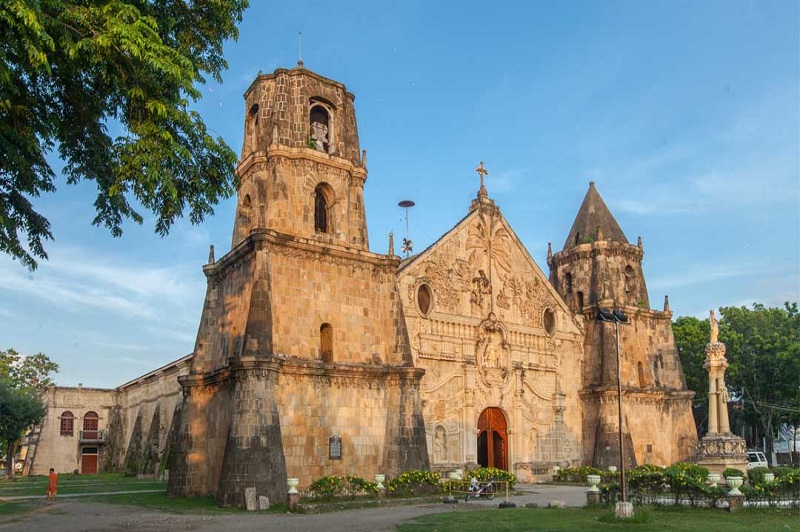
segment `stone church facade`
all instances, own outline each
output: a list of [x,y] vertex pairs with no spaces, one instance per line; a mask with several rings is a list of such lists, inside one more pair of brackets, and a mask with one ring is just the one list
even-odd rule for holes
[[580,370],[583,357],[583,322],[576,318],[528,253],[483,187],[463,220],[429,248],[404,262],[397,275],[416,366],[425,369],[422,392],[427,435],[432,467],[443,470],[478,464],[509,470],[525,480],[551,473],[554,465],[578,464],[581,459],[581,425]]
[[[561,252],[548,251],[549,276],[536,264],[486,190],[483,165],[478,168],[482,183],[464,218],[425,251],[401,261],[391,248],[386,256],[369,250],[363,190],[367,179],[366,153],[360,150],[353,96],[343,85],[298,66],[259,76],[246,92],[245,138],[237,172],[241,182],[230,250],[217,260],[212,249],[206,266],[207,290],[195,347],[166,386],[180,398],[160,420],[158,458],[170,465],[168,492],[174,495],[215,495],[220,505],[242,505],[242,488],[253,486],[274,500],[283,500],[287,477],[300,477],[302,487],[325,475],[356,474],[365,478],[423,467],[441,471],[484,465],[509,470],[525,481],[549,478],[556,466],[618,464],[617,375],[620,369],[624,407],[623,440],[628,464],[667,464],[690,457],[698,440],[690,408],[693,393],[686,388],[671,329],[671,311],[651,309],[642,267],[643,244],[630,244],[592,182]],[[137,402],[122,397],[144,388],[134,386],[111,395],[105,403],[133,405],[115,421],[107,408],[108,430],[125,436],[113,461],[128,457],[133,440],[148,442],[153,408],[148,405],[138,433],[133,426]],[[597,320],[600,307],[624,311],[630,323],[619,326],[619,367],[615,325]]]

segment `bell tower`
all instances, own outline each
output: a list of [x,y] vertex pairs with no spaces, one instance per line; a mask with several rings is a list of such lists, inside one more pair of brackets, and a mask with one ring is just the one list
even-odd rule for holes
[[299,67],[294,69],[277,69],[273,73],[259,75],[245,93],[246,111],[244,139],[241,158],[237,173],[241,181],[231,246],[237,245],[254,229],[266,229],[322,243],[328,243],[368,251],[368,239],[363,197],[363,190],[367,175],[365,153],[360,152],[354,104],[355,96],[346,90],[344,85]]
[[214,495],[221,506],[242,505],[244,488],[251,487],[275,501],[286,498],[286,478],[301,478],[301,489],[322,476],[358,473],[366,477],[428,467],[427,445],[419,393],[423,370],[414,367],[395,276],[401,258],[369,252],[363,195],[367,174],[364,154],[359,148],[353,97],[342,84],[299,67],[259,76],[245,93],[246,113],[242,158],[237,168],[240,184],[231,250],[217,261],[212,254],[203,269],[207,279],[207,290],[189,375],[179,378],[185,395],[177,425],[168,492],[174,495]]
[[631,245],[597,190],[594,182],[590,182],[589,188],[583,201],[561,252],[548,256],[548,264],[551,270],[551,282],[575,313],[582,313],[585,308],[592,307],[602,300],[611,300],[618,305],[626,305],[649,308],[649,299],[642,268],[643,250],[640,238],[637,245]]
[[[671,463],[687,458],[693,451],[697,435],[691,411],[692,392],[687,390],[671,327],[671,313],[666,303],[663,311],[651,309],[642,267],[643,251],[641,236],[635,245],[630,243],[595,187],[595,182],[591,182],[562,250],[554,254],[548,250],[551,283],[575,313],[584,317],[586,326],[581,392],[584,411],[584,462],[603,468],[612,465],[619,466],[619,425],[617,379],[621,381],[624,413],[622,426],[625,467],[643,463]],[[629,320],[623,324],[608,323],[597,318],[600,308],[620,310]]]

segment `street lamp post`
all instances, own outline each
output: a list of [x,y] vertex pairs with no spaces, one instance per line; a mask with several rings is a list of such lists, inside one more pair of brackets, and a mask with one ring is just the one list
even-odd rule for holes
[[617,372],[618,412],[619,465],[622,509],[618,508],[616,513],[618,517],[624,517],[632,515],[632,508],[628,507],[626,493],[623,435],[622,389],[621,376],[621,364],[619,334],[619,324],[629,324],[628,318],[622,311],[617,309],[611,310],[607,308],[600,308],[598,311],[598,320],[602,322],[607,322],[614,323],[615,329]]

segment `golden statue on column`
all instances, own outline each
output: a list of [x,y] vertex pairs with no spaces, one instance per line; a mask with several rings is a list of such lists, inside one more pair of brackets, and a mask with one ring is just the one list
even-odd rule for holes
[[710,334],[709,342],[705,348],[706,359],[703,366],[709,373],[708,396],[709,403],[708,416],[708,431],[698,444],[695,460],[698,464],[708,468],[710,472],[722,473],[728,467],[746,470],[747,466],[746,447],[745,441],[731,432],[729,419],[728,406],[729,396],[725,382],[725,371],[729,365],[725,357],[726,345],[718,341],[719,329],[719,324],[712,309],[709,316]]

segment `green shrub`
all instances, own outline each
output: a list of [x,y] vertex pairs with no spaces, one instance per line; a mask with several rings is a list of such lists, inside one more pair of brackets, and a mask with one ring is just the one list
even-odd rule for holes
[[708,474],[708,470],[697,465],[680,462],[667,467],[664,471],[665,478],[670,487],[674,497],[675,504],[678,504],[684,496],[688,498],[693,505],[699,497],[704,496],[705,488],[705,480]]
[[761,467],[756,467],[748,471],[748,476],[749,482],[753,485],[764,484],[764,475],[770,471],[769,468]]
[[626,473],[626,479],[628,488],[632,494],[632,498],[641,504],[646,503],[663,492],[669,487],[668,482],[663,469],[657,466],[647,465],[643,465],[632,469]]
[[716,508],[719,501],[726,499],[727,492],[724,488],[717,486],[713,487],[709,486],[704,486],[704,494],[708,504],[709,508]]
[[587,482],[587,475],[596,475],[603,476],[604,471],[591,466],[582,466],[578,468],[573,467],[560,469],[555,476],[557,481],[566,482],[572,482],[584,484]]
[[725,468],[723,475],[724,478],[735,477],[741,477],[746,480],[747,475],[741,470],[734,468]]
[[775,475],[776,479],[780,479],[782,477],[800,473],[800,469],[794,467],[788,466],[779,466],[772,469],[772,471]]
[[435,493],[439,493],[439,483],[440,477],[439,473],[429,471],[417,470],[413,470],[404,472],[396,477],[392,478],[386,485],[387,491],[387,495],[402,497]]
[[510,487],[513,487],[517,479],[515,475],[507,471],[491,467],[480,467],[473,470],[467,470],[465,477],[467,479],[475,478],[481,482],[485,482],[492,480],[508,482]]
[[313,482],[309,487],[309,492],[312,497],[323,499],[344,498],[354,498],[360,495],[372,496],[377,495],[378,491],[377,484],[356,476],[349,476],[345,477],[341,476],[331,475],[319,479]]

